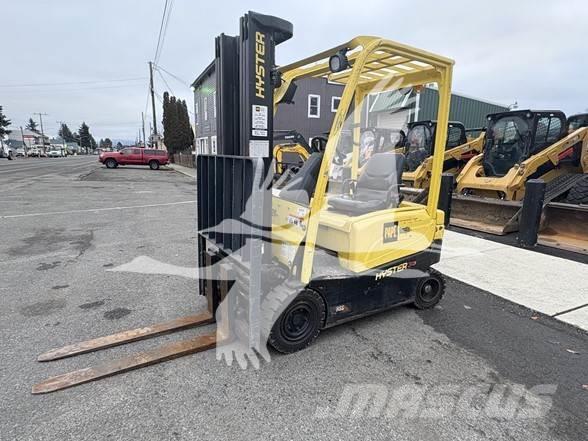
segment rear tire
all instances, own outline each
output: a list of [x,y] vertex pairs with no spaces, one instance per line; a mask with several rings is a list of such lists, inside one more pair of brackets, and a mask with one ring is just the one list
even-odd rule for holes
[[12,151],[8,151],[8,155],[7,159],[9,160],[13,160],[14,159]]
[[582,204],[584,205],[588,205],[588,175],[586,175],[573,186],[569,191],[567,196],[565,200],[566,203],[578,205]]
[[438,272],[432,269],[429,269],[429,274],[418,281],[415,291],[415,297],[414,304],[419,309],[429,309],[437,305],[443,296],[445,291],[445,281],[442,275]]
[[105,163],[104,163],[107,168],[112,169],[116,168],[118,164],[117,164],[116,160],[110,158],[106,160]]
[[155,160],[151,160],[149,163],[149,167],[153,170],[158,170],[159,168],[159,162]]
[[283,353],[293,353],[308,347],[318,336],[324,323],[326,315],[326,308],[322,297],[317,293],[311,290],[305,289],[298,294],[279,316],[273,325],[267,341],[276,351]]

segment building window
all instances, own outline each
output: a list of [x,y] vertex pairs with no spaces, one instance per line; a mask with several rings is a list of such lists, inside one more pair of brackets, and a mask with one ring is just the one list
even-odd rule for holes
[[319,95],[315,95],[309,94],[308,97],[308,115],[307,113],[308,118],[320,118],[320,97]]
[[213,95],[213,117],[216,118],[217,116],[217,111],[216,96],[216,92],[214,92]]
[[216,136],[211,136],[211,154],[217,154],[217,136],[215,135]]
[[203,105],[204,121],[207,121],[208,119],[208,98],[206,97],[204,97],[203,101]]
[[199,103],[197,100],[195,103],[195,123],[198,124],[199,122]]
[[339,97],[333,96],[331,99],[331,112],[335,112],[338,110],[341,99],[341,97]]
[[200,154],[209,154],[208,149],[208,138],[206,137],[201,137],[197,139],[197,143],[198,149]]

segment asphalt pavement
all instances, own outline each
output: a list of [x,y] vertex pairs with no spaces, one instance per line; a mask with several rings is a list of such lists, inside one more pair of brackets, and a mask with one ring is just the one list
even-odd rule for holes
[[142,256],[184,267],[196,266],[195,188],[193,179],[168,169],[153,171],[138,166],[108,170],[98,165],[96,156],[0,161],[0,355],[0,440],[225,440],[229,439],[420,440],[585,440],[588,432],[588,334],[450,278],[446,296],[438,308],[423,312],[407,306],[327,330],[306,350],[286,356],[276,354],[258,370],[227,366],[216,360],[212,350],[47,395],[31,395],[31,385],[48,377],[211,330],[211,326],[51,363],[36,363],[36,356],[49,349],[82,340],[182,316],[205,308],[205,299],[196,295],[196,281],[185,277],[111,271]]

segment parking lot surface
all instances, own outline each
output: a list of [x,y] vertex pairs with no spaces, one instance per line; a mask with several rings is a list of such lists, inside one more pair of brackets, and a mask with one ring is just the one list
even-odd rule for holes
[[194,330],[51,363],[36,363],[38,354],[54,347],[186,315],[205,308],[205,299],[197,295],[197,282],[189,277],[111,271],[141,256],[184,267],[196,266],[195,186],[192,179],[168,169],[153,171],[141,167],[106,170],[92,157],[0,162],[0,230],[0,333],[0,377],[0,440],[225,440],[229,439],[420,440],[585,440],[588,429],[588,340],[585,333],[466,284],[449,278],[446,296],[437,308],[425,312],[403,307],[325,331],[309,349],[287,356],[272,353],[272,360],[256,370],[223,365],[212,350],[51,394],[32,396],[31,385],[48,377],[213,329]]

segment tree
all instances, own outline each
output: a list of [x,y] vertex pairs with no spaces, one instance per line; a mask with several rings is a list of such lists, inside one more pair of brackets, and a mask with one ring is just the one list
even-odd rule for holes
[[165,92],[163,106],[163,116],[164,138],[168,150],[171,154],[187,150],[191,151],[194,140],[194,135],[190,123],[186,102],[182,100],[179,100]]
[[118,143],[117,141],[116,148],[118,150],[124,149],[123,148],[123,144],[119,141]]
[[112,149],[113,145],[112,140],[109,138],[105,138],[103,141],[103,148],[108,149]]
[[27,129],[36,132],[38,131],[38,126],[36,122],[31,118],[29,118],[29,120],[25,127]]
[[191,152],[194,142],[194,134],[190,122],[186,101],[182,100],[180,105],[181,107],[180,111],[181,115],[181,119],[183,138],[182,138],[184,149],[189,149]]
[[89,131],[89,126],[84,122],[83,122],[80,127],[78,131],[78,141],[79,145],[87,150],[92,148],[92,141],[93,137],[91,135]]
[[66,141],[67,142],[77,142],[76,138],[67,125],[68,124],[62,123],[58,133],[60,137]]
[[11,126],[11,121],[7,119],[3,112],[3,108],[4,107],[0,106],[0,139],[1,139],[6,135],[10,134],[12,130],[7,130],[7,127]]
[[97,149],[97,143],[94,137],[90,134],[90,147],[93,151]]
[[176,98],[172,96],[170,97],[168,91],[164,92],[163,111],[163,118],[164,138],[167,149],[172,154],[176,152],[179,144],[179,129],[177,107],[176,102]]

